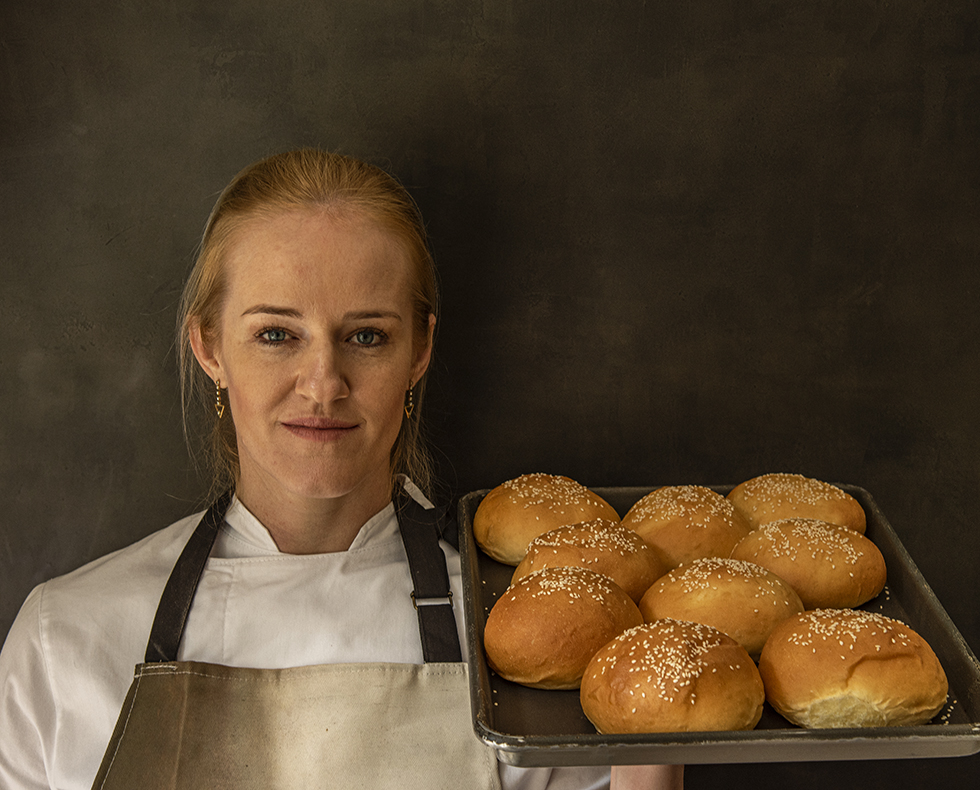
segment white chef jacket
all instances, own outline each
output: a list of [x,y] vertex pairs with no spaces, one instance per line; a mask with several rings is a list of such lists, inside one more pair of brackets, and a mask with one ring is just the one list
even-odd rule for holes
[[[150,629],[163,588],[180,553],[200,519],[198,513],[66,575],[41,584],[29,594],[0,652],[0,788],[7,790],[88,790],[98,769],[137,664],[142,662]],[[423,663],[417,617],[410,598],[413,584],[392,504],[366,522],[347,551],[312,555],[281,554],[267,530],[236,498],[232,501],[195,595],[177,659],[268,669],[345,662],[380,662]],[[520,769],[500,763],[501,781],[505,790],[575,790],[608,787],[609,769]],[[443,542],[455,601],[462,602],[460,558],[454,549]],[[460,605],[455,608],[462,649],[467,650]],[[413,497],[429,505],[411,483],[405,483]]]

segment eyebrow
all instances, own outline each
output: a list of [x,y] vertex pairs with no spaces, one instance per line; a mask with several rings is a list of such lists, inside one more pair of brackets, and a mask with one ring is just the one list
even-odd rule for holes
[[[293,308],[261,304],[248,308],[243,312],[242,316],[261,314],[266,315],[274,315],[299,319],[303,319],[303,313]],[[386,318],[402,321],[402,316],[398,312],[383,310],[350,311],[344,315],[345,320],[360,320]]]
[[261,314],[276,315],[295,318],[302,318],[302,313],[294,308],[279,307],[271,305],[261,305],[261,304],[246,309],[242,314],[242,316]]

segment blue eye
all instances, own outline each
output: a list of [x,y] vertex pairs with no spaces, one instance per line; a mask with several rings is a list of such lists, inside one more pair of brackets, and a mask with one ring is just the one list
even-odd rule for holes
[[282,343],[287,340],[288,336],[285,330],[276,328],[272,328],[261,331],[259,337],[267,343],[274,344]]
[[357,332],[353,337],[356,344],[368,346],[376,344],[379,338],[376,330],[366,329]]

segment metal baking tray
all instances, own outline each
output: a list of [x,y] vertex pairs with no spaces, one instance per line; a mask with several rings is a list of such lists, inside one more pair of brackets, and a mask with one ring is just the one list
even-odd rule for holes
[[[487,614],[509,583],[514,569],[495,561],[476,547],[472,529],[473,515],[488,490],[474,491],[459,501],[460,544],[467,623],[469,679],[474,730],[482,740],[496,750],[499,760],[517,766],[570,766],[581,765],[734,763],[946,757],[963,756],[980,752],[980,665],[869,493],[854,485],[836,484],[860,501],[867,515],[867,535],[880,549],[887,565],[888,583],[880,596],[861,607],[903,621],[921,634],[936,652],[949,678],[950,692],[946,707],[928,724],[918,726],[822,730],[795,728],[767,705],[755,730],[690,733],[599,735],[581,710],[578,692],[530,689],[505,680],[488,669],[482,639]],[[652,488],[593,488],[622,515]],[[722,495],[733,486],[710,486]]]

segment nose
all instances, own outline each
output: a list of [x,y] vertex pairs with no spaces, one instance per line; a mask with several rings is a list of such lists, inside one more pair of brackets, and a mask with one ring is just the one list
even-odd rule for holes
[[318,404],[328,404],[333,401],[347,397],[350,391],[342,353],[332,344],[325,343],[321,345],[311,345],[300,357],[297,371],[295,388],[298,394]]

